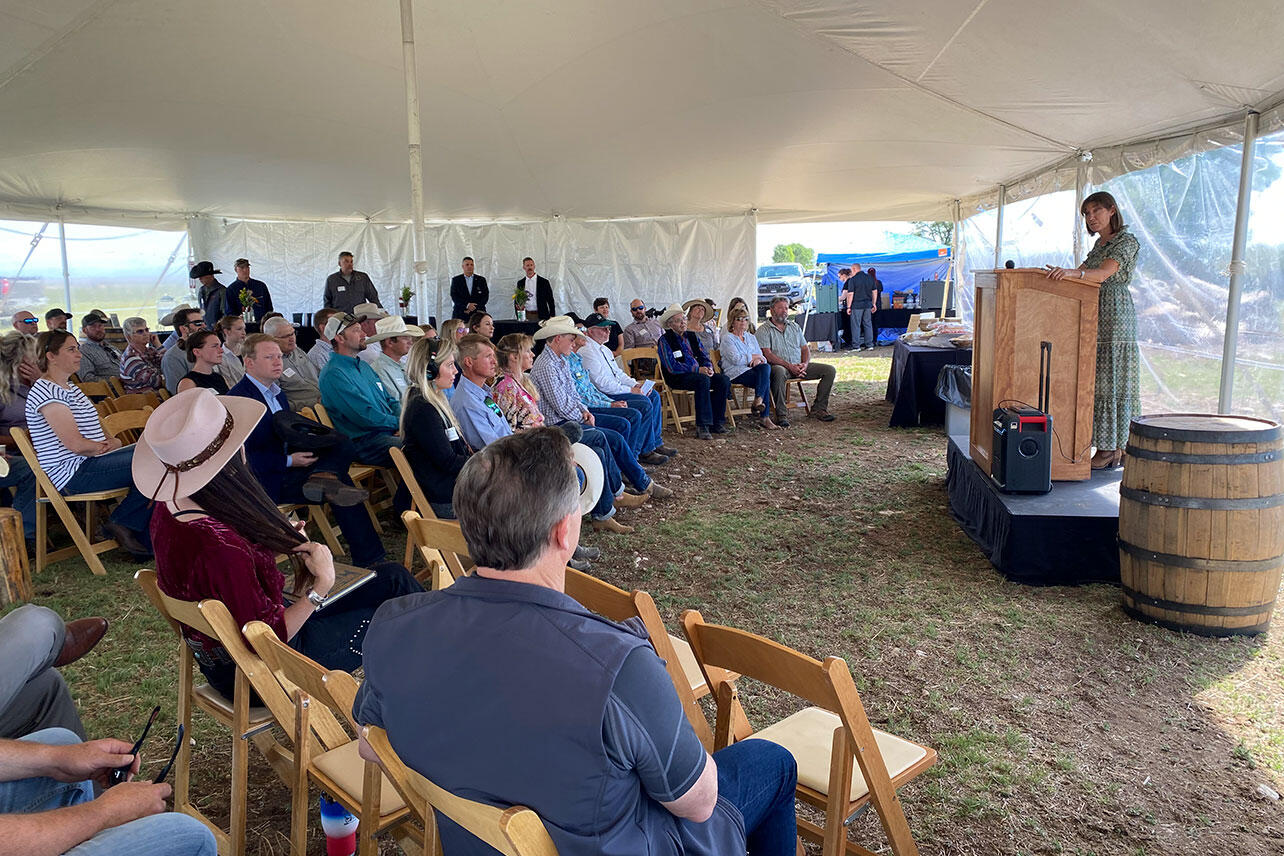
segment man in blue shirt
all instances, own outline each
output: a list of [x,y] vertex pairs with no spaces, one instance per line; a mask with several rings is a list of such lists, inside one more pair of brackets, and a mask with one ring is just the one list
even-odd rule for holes
[[357,318],[346,312],[330,316],[323,334],[333,347],[333,354],[320,373],[319,384],[323,404],[337,429],[351,440],[357,451],[357,460],[366,465],[388,467],[393,466],[388,449],[402,446],[399,435],[400,405],[384,387],[371,367],[358,356],[365,346],[365,334]]
[[273,415],[290,409],[287,397],[277,384],[285,367],[280,347],[270,335],[254,333],[243,342],[242,356],[246,374],[227,394],[257,399],[268,409],[245,442],[248,466],[273,502],[294,504],[330,502],[335,519],[348,542],[354,564],[365,567],[385,559],[386,551],[363,505],[368,492],[352,485],[348,472],[355,455],[352,443],[341,435],[337,435],[339,442],[331,448],[318,452],[290,451],[274,425]]
[[[492,804],[529,806],[538,814],[561,856],[644,853],[771,856],[794,853],[797,845],[795,808],[796,764],[787,749],[765,740],[747,738],[709,756],[684,713],[679,695],[642,629],[602,619],[565,594],[565,568],[580,535],[579,488],[569,444],[561,432],[537,427],[494,442],[471,457],[457,479],[454,507],[476,571],[445,589],[388,600],[374,616],[363,644],[365,679],[352,710],[358,723],[383,727],[403,762],[449,792]],[[444,853],[486,853],[485,846],[452,822],[439,822]],[[362,737],[362,757],[375,759]]]

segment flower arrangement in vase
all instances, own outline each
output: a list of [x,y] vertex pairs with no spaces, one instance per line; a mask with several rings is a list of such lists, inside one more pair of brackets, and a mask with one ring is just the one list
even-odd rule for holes
[[414,296],[413,289],[409,286],[403,286],[400,292],[398,303],[400,310],[404,314]]
[[520,320],[529,296],[524,286],[518,286],[512,296],[515,318]]
[[242,308],[242,315],[244,320],[248,323],[252,322],[255,314],[254,307],[258,305],[259,301],[248,287],[242,287],[237,295],[238,299]]

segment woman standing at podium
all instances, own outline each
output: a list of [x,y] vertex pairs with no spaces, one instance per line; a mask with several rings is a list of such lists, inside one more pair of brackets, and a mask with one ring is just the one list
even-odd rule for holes
[[1136,312],[1129,289],[1140,247],[1138,240],[1124,225],[1115,200],[1111,194],[1103,191],[1090,194],[1080,207],[1088,233],[1097,235],[1097,241],[1081,265],[1076,270],[1047,266],[1050,279],[1078,279],[1100,283],[1096,372],[1093,425],[1093,443],[1097,450],[1092,459],[1092,469],[1105,469],[1121,466],[1131,420],[1140,410],[1139,385],[1140,364],[1137,336]]

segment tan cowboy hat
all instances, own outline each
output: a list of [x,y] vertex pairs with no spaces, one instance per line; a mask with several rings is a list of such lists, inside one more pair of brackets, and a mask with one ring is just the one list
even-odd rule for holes
[[692,307],[696,305],[701,305],[705,310],[705,316],[704,321],[711,321],[715,316],[716,309],[706,300],[702,299],[691,299],[682,304],[682,308],[684,312],[689,312]]
[[141,493],[158,501],[170,501],[186,497],[204,487],[240,449],[266,411],[266,405],[256,400],[238,396],[220,396],[205,388],[194,388],[179,393],[163,402],[148,419],[134,450],[132,472],[135,485]]
[[582,514],[588,514],[597,503],[604,488],[604,473],[601,461],[591,448],[581,443],[574,443],[572,447],[573,455],[577,469],[583,472],[584,479],[580,495],[580,505]]
[[375,334],[366,338],[366,343],[375,343],[398,336],[409,336],[415,338],[422,337],[425,333],[417,326],[408,327],[401,316],[388,316],[377,321]]
[[356,317],[358,321],[381,319],[389,317],[389,314],[383,308],[376,304],[371,302],[364,302],[353,307],[351,314]]
[[533,340],[538,341],[563,334],[567,334],[575,336],[582,335],[576,328],[574,322],[568,316],[560,315],[548,319],[542,322],[540,328],[533,334]]
[[161,326],[172,326],[176,315],[183,311],[190,310],[196,308],[184,303],[177,306],[166,315],[158,320]]
[[658,322],[662,329],[667,329],[668,321],[677,314],[685,315],[686,311],[684,307],[676,303],[669,306],[659,317]]

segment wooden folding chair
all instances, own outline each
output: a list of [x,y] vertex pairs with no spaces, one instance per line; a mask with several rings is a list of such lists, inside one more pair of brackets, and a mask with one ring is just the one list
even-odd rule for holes
[[655,346],[644,346],[640,347],[625,348],[620,351],[618,358],[627,374],[639,381],[653,378],[654,372],[648,369],[643,372],[643,368],[635,365],[637,360],[649,360],[653,362],[658,362],[657,350]]
[[[721,748],[749,736],[774,742],[789,750],[798,763],[797,798],[825,812],[824,827],[800,817],[797,822],[800,837],[823,845],[823,856],[839,856],[846,853],[874,856],[873,852],[847,840],[847,825],[855,814],[871,803],[877,812],[894,855],[912,856],[918,852],[896,791],[937,762],[935,750],[871,728],[845,660],[830,656],[822,662],[747,631],[705,623],[698,610],[683,612],[683,626],[694,653],[710,683],[717,705],[716,748]],[[754,733],[740,705],[737,687],[725,677],[729,669],[805,699],[814,705]]]
[[[128,492],[128,488],[122,488],[67,495],[60,494],[40,465],[26,429],[12,427],[10,434],[36,479],[36,558],[35,570],[38,575],[47,565],[79,553],[95,575],[105,575],[106,571],[98,555],[118,547],[115,539],[93,540],[93,503],[123,498]],[[52,552],[48,552],[48,530],[47,513],[49,505],[53,507],[73,541],[73,545]],[[84,503],[85,523],[83,529],[68,503]]]
[[[437,519],[402,449],[395,447],[388,450],[401,479],[406,486],[411,500],[410,511],[415,512],[427,519]],[[415,545],[412,539],[408,537],[403,565],[409,570],[413,571],[413,562],[416,552]]]
[[[223,602],[209,599],[196,603],[174,599],[159,591],[154,570],[143,569],[134,576],[148,598],[178,636],[179,691],[178,696],[178,717],[186,735],[177,757],[173,808],[199,820],[216,836],[219,853],[241,856],[246,852],[248,748],[252,742],[284,782],[292,782],[294,754],[275,740],[270,731],[275,722],[291,723],[293,705],[266,665],[250,650]],[[225,830],[205,815],[190,799],[192,714],[193,708],[201,710],[231,732],[230,830]],[[183,626],[215,639],[226,648],[236,667],[233,698],[230,702],[206,683],[195,684],[195,660],[182,634]],[[252,691],[257,693],[265,706],[250,707]]]
[[[391,507],[392,499],[395,495],[395,487],[390,489],[387,497],[382,503],[376,502],[375,497],[378,487],[376,479],[385,469],[368,465],[354,463],[350,466],[349,476],[353,484],[367,490],[369,497],[365,503],[372,523],[377,533],[381,536],[385,533],[376,511],[386,507]],[[299,414],[334,430],[334,424],[324,406],[319,402],[313,407],[303,407]]]
[[153,409],[158,408],[162,400],[157,392],[145,392],[143,393],[134,393],[122,394],[113,399],[107,399],[106,403],[110,406],[110,412],[117,413],[149,407]]
[[408,838],[422,846],[423,834],[413,827],[413,817],[403,792],[411,790],[405,781],[400,789],[374,764],[359,757],[357,740],[350,737],[342,724],[345,720],[355,733],[360,727],[351,714],[357,691],[357,681],[347,672],[326,669],[281,641],[271,627],[259,620],[246,623],[243,633],[256,653],[268,665],[284,692],[294,698],[293,736],[294,756],[292,776],[291,851],[296,856],[307,855],[310,800],[309,782],[313,783],[359,818],[359,856],[374,856],[378,849],[376,835],[393,828],[399,838]]
[[105,433],[120,440],[125,445],[137,442],[138,438],[153,410],[151,406],[142,409],[128,410],[110,413],[100,418]]
[[466,574],[473,566],[468,554],[468,549],[456,521],[445,521],[432,517],[424,517],[413,511],[406,511],[401,515],[407,532],[408,543],[414,546],[424,560],[427,567],[426,571],[417,577],[432,590],[440,590]]
[[405,779],[412,791],[410,798],[426,829],[425,854],[439,851],[432,811],[438,811],[505,856],[557,856],[557,849],[538,815],[526,806],[513,806],[505,809],[469,800],[446,791],[404,764],[392,748],[384,729],[366,725],[361,733],[383,767],[394,780]]
[[114,392],[106,381],[97,381],[81,382],[77,381],[76,386],[92,401],[97,401],[102,399],[114,397]]
[[119,377],[114,376],[107,378],[107,382],[113,394],[113,398],[118,398],[126,394],[123,383]]
[[645,358],[655,361],[652,378],[661,397],[664,421],[680,435],[683,433],[683,426],[687,424],[695,425],[694,391],[689,390],[671,389],[664,381],[656,347],[626,349],[620,354],[626,369],[631,372],[634,360]]
[[785,399],[784,403],[787,414],[789,406],[789,402],[792,389],[796,388],[800,397],[802,405],[806,414],[810,414],[810,404],[807,395],[807,385],[811,384],[818,387],[820,383],[820,379],[810,379],[791,377],[786,380],[784,389],[785,391]]

